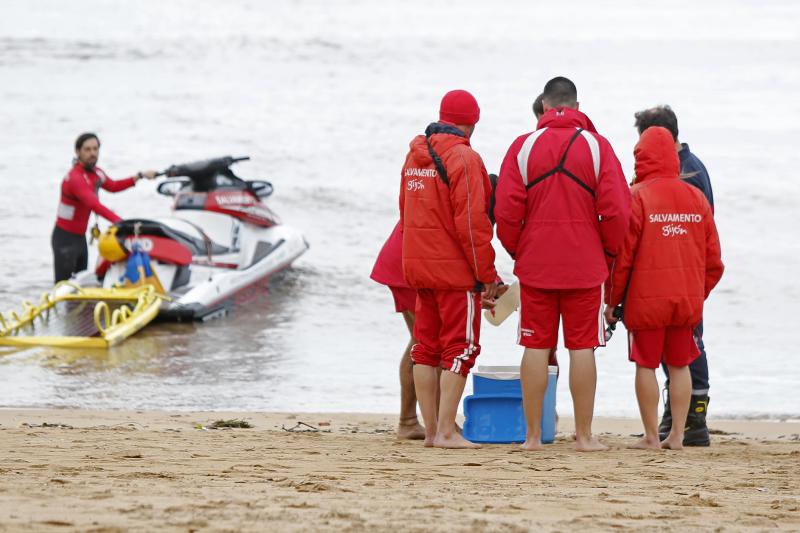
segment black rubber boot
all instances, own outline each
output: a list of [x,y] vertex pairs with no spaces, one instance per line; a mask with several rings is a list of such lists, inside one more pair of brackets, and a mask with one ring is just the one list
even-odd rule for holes
[[658,428],[659,436],[660,440],[664,440],[669,434],[671,430],[672,422],[672,417],[670,403],[668,393],[665,388],[664,392],[667,392],[666,397],[664,411],[661,421]]
[[710,436],[708,428],[706,424],[706,417],[709,400],[708,395],[692,395],[691,400],[690,407],[687,419],[683,445],[688,446],[704,447],[710,445]]

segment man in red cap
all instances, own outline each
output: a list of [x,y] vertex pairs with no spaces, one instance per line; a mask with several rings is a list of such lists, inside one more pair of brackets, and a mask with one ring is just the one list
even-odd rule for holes
[[521,292],[520,326],[518,341],[525,349],[521,366],[521,377],[527,434],[523,449],[541,450],[541,411],[548,378],[547,365],[552,349],[556,346],[560,319],[563,323],[565,346],[570,352],[570,385],[574,406],[577,451],[593,451],[607,449],[591,433],[596,382],[594,348],[605,345],[602,305],[604,284],[609,275],[608,264],[623,243],[630,214],[630,195],[620,164],[607,140],[598,134],[588,117],[578,110],[577,89],[568,78],[558,77],[546,83],[542,97],[544,114],[538,122],[536,131],[522,135],[513,142],[502,164],[496,195],[495,215],[499,239],[515,261],[515,273],[520,280]]
[[418,342],[412,347],[413,371],[416,393],[425,426],[425,445],[446,448],[473,448],[479,446],[464,439],[457,430],[455,423],[457,409],[469,371],[479,353],[481,295],[490,301],[498,292],[494,262],[495,255],[491,244],[493,229],[488,215],[491,193],[491,183],[481,158],[470,146],[470,138],[479,119],[480,110],[474,97],[466,91],[456,90],[445,94],[440,107],[440,121],[429,125],[424,134],[413,138],[401,175],[400,212],[403,237],[402,257],[404,276],[409,285],[417,290],[416,317],[414,335]]

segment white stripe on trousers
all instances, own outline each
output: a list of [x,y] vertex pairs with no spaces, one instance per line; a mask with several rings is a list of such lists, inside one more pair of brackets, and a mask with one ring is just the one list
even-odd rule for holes
[[474,317],[474,299],[471,291],[467,291],[467,317],[465,332],[465,338],[467,345],[463,353],[453,359],[453,364],[451,367],[451,371],[455,373],[460,373],[462,362],[470,357],[474,351],[473,325]]
[[604,283],[602,283],[600,287],[600,305],[598,315],[598,346],[606,346],[605,335],[605,329],[604,304]]

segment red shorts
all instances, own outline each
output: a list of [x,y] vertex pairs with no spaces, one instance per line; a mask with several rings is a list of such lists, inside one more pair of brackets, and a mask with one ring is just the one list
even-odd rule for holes
[[438,367],[467,376],[480,352],[480,330],[481,318],[480,293],[465,291],[418,289],[417,294],[417,304],[413,337],[419,341],[412,347],[411,356],[415,364]]
[[540,289],[521,284],[520,322],[518,336],[518,343],[526,348],[543,349],[554,348],[557,343],[559,319],[563,321],[565,347],[570,350],[589,349],[605,345],[605,322],[602,311],[603,293],[603,286],[584,289]]
[[390,286],[389,288],[392,293],[395,305],[396,312],[400,313],[406,311],[414,312],[416,305],[417,291],[411,288],[397,287]]
[[629,332],[629,336],[631,348],[629,359],[642,367],[656,369],[662,361],[668,365],[678,367],[687,366],[699,356],[699,350],[693,335],[693,328],[689,326],[682,326],[645,330],[636,330]]

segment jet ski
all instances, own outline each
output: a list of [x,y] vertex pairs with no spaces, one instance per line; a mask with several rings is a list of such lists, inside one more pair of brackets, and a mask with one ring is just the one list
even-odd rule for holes
[[[159,318],[182,321],[211,319],[225,314],[239,302],[252,298],[254,294],[266,291],[268,278],[288,266],[308,249],[308,243],[299,231],[283,224],[277,216],[263,201],[273,193],[273,185],[266,181],[247,181],[234,174],[230,166],[250,158],[225,156],[217,158],[172,166],[162,173],[169,178],[157,187],[158,194],[174,198],[173,215],[168,217],[126,219],[114,224],[101,238],[101,255],[95,268],[76,274],[71,281],[83,287],[92,286],[112,287],[125,282],[131,250],[143,250],[149,256],[151,269],[168,298],[161,304]],[[103,250],[104,242],[119,245],[113,254]]]

